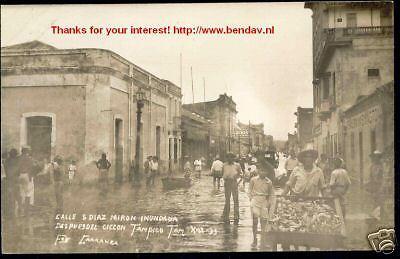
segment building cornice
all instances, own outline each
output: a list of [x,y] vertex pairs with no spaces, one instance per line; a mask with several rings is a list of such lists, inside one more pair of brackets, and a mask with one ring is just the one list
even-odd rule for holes
[[[131,66],[135,70],[140,73],[145,75],[148,79],[143,82],[143,80],[136,79],[134,75],[130,75],[124,72],[109,66],[93,65],[95,66],[67,66],[51,68],[53,67],[7,67],[5,64],[1,69],[1,75],[22,74],[33,74],[37,72],[57,73],[61,72],[74,73],[84,72],[91,73],[100,73],[111,74],[119,78],[129,82],[133,81],[136,85],[148,89],[152,88],[158,90],[164,94],[168,93],[180,98],[182,97],[179,87],[167,80],[161,79],[142,68],[141,68],[114,52],[106,49],[94,48],[68,49],[39,49],[25,50],[27,49],[20,50],[1,48],[1,58],[11,57],[15,57],[53,55],[73,55],[80,54],[87,58],[91,54],[95,53],[95,52],[107,55],[127,66]],[[174,86],[172,87],[179,89],[179,91],[168,91],[166,81]],[[165,91],[159,89],[155,86],[151,85],[150,81],[155,81],[157,85],[164,85]]]

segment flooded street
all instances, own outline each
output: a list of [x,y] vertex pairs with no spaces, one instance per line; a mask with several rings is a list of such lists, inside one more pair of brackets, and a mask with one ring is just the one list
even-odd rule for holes
[[[218,190],[213,187],[212,178],[204,171],[200,179],[194,177],[190,188],[170,190],[163,189],[161,179],[165,176],[157,176],[153,187],[147,187],[143,178],[138,186],[134,186],[130,183],[116,185],[110,181],[108,191],[101,190],[96,182],[79,185],[64,186],[64,209],[57,212],[53,185],[35,186],[35,204],[30,217],[20,217],[13,219],[2,218],[4,249],[10,252],[26,253],[45,252],[57,253],[70,252],[197,252],[224,251],[272,251],[268,243],[262,247],[252,248],[252,221],[247,192],[248,182],[245,189],[239,184],[239,212],[240,220],[238,225],[233,224],[233,200],[231,200],[230,224],[224,224],[221,219],[225,199],[223,186]],[[366,237],[367,226],[363,226],[361,212],[367,208],[357,208],[361,197],[349,196],[350,207],[346,222],[348,231],[347,244],[362,250],[368,249]],[[86,229],[70,228],[75,224],[82,224]],[[150,216],[162,217],[150,219]],[[276,193],[280,193],[279,188]]]
[[[98,223],[98,230],[65,230],[55,229],[57,222],[70,223],[80,223],[79,220],[73,222],[56,220],[56,211],[53,185],[36,189],[36,205],[32,216],[28,218],[18,218],[14,221],[4,222],[5,246],[9,251],[28,252],[61,252],[65,251],[80,252],[108,251],[113,252],[149,252],[172,251],[180,252],[213,251],[250,251],[252,239],[252,223],[248,198],[241,186],[239,191],[240,221],[238,225],[231,224],[225,225],[220,220],[224,205],[224,197],[223,186],[220,191],[213,189],[212,177],[203,174],[202,179],[193,179],[193,186],[187,189],[163,190],[160,177],[156,177],[156,182],[154,187],[147,188],[143,180],[140,187],[134,187],[127,183],[118,186],[110,184],[108,193],[100,192],[96,185],[82,186],[74,185],[66,188],[64,194],[64,207],[63,214],[76,214],[78,219],[84,214],[88,215],[99,214],[107,214],[107,220],[87,221],[86,223]],[[115,214],[138,217],[144,215],[164,216],[177,217],[177,223],[155,222],[153,226],[163,227],[164,233],[154,233],[136,232],[132,235],[132,224],[137,222],[117,221],[109,222],[108,217]],[[78,244],[85,233],[93,237],[118,241],[118,245],[114,246],[107,244]],[[103,230],[101,226],[109,224],[122,224],[126,226],[125,231],[110,230]],[[169,236],[171,229],[185,229],[185,235]],[[56,242],[57,234],[62,234],[71,239],[66,243]],[[233,222],[233,201],[231,201],[231,219]],[[169,227],[170,223],[179,226]]]

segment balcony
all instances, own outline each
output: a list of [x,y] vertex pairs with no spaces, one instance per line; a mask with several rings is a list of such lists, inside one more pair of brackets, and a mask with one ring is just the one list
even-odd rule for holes
[[369,37],[373,36],[376,37],[386,37],[390,36],[393,37],[393,26],[369,26],[367,27],[359,27],[337,28],[330,28],[324,29],[320,32],[319,37],[315,39],[318,45],[315,50],[314,61],[314,69],[317,73],[322,70],[321,66],[322,67],[326,59],[332,52],[335,47],[344,46],[352,44],[352,40],[356,38]]
[[173,119],[173,129],[176,130],[180,130],[181,128],[181,117],[179,116],[174,116]]
[[327,119],[330,115],[331,111],[331,104],[329,99],[326,99],[321,101],[319,109],[318,114],[319,119],[323,121]]

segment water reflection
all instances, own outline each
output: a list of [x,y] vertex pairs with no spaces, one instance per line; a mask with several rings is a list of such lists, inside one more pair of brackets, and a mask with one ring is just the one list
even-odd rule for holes
[[[8,220],[3,228],[3,234],[9,238],[3,238],[6,251],[31,252],[98,252],[102,251],[131,252],[160,252],[175,251],[179,252],[192,251],[250,251],[251,223],[248,198],[244,192],[239,192],[240,214],[240,225],[228,224],[223,224],[220,220],[224,204],[223,188],[219,191],[214,189],[211,177],[204,176],[200,180],[196,179],[193,186],[189,189],[163,190],[160,179],[156,179],[156,185],[146,189],[146,185],[134,186],[130,183],[119,185],[109,184],[106,189],[96,184],[85,186],[73,185],[65,189],[63,207],[56,209],[56,204],[53,186],[44,186],[37,191],[36,204],[40,204],[35,214],[25,219],[20,218]],[[131,230],[129,224],[127,230],[123,232],[102,230],[102,225],[110,223],[99,220],[93,222],[98,224],[99,230],[92,232],[55,229],[56,222],[55,215],[64,213],[93,214],[154,215],[178,216],[179,228],[186,229],[186,236],[168,238],[167,234],[151,236],[147,241],[144,234],[131,236]],[[83,234],[88,234],[119,241],[118,247],[86,245],[77,245]],[[201,226],[205,229],[215,229],[217,235],[203,234],[194,234],[189,231],[193,225]],[[53,245],[59,235],[66,235],[75,241],[62,245]],[[233,220],[233,211],[231,216]]]

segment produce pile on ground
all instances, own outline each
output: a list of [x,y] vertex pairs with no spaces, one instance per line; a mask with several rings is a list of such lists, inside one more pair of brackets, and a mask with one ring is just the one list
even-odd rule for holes
[[302,232],[328,234],[340,234],[341,230],[341,222],[340,218],[336,213],[334,209],[320,200],[306,201],[292,201],[284,197],[277,197],[275,211],[271,220],[271,226],[273,231],[290,232]]

